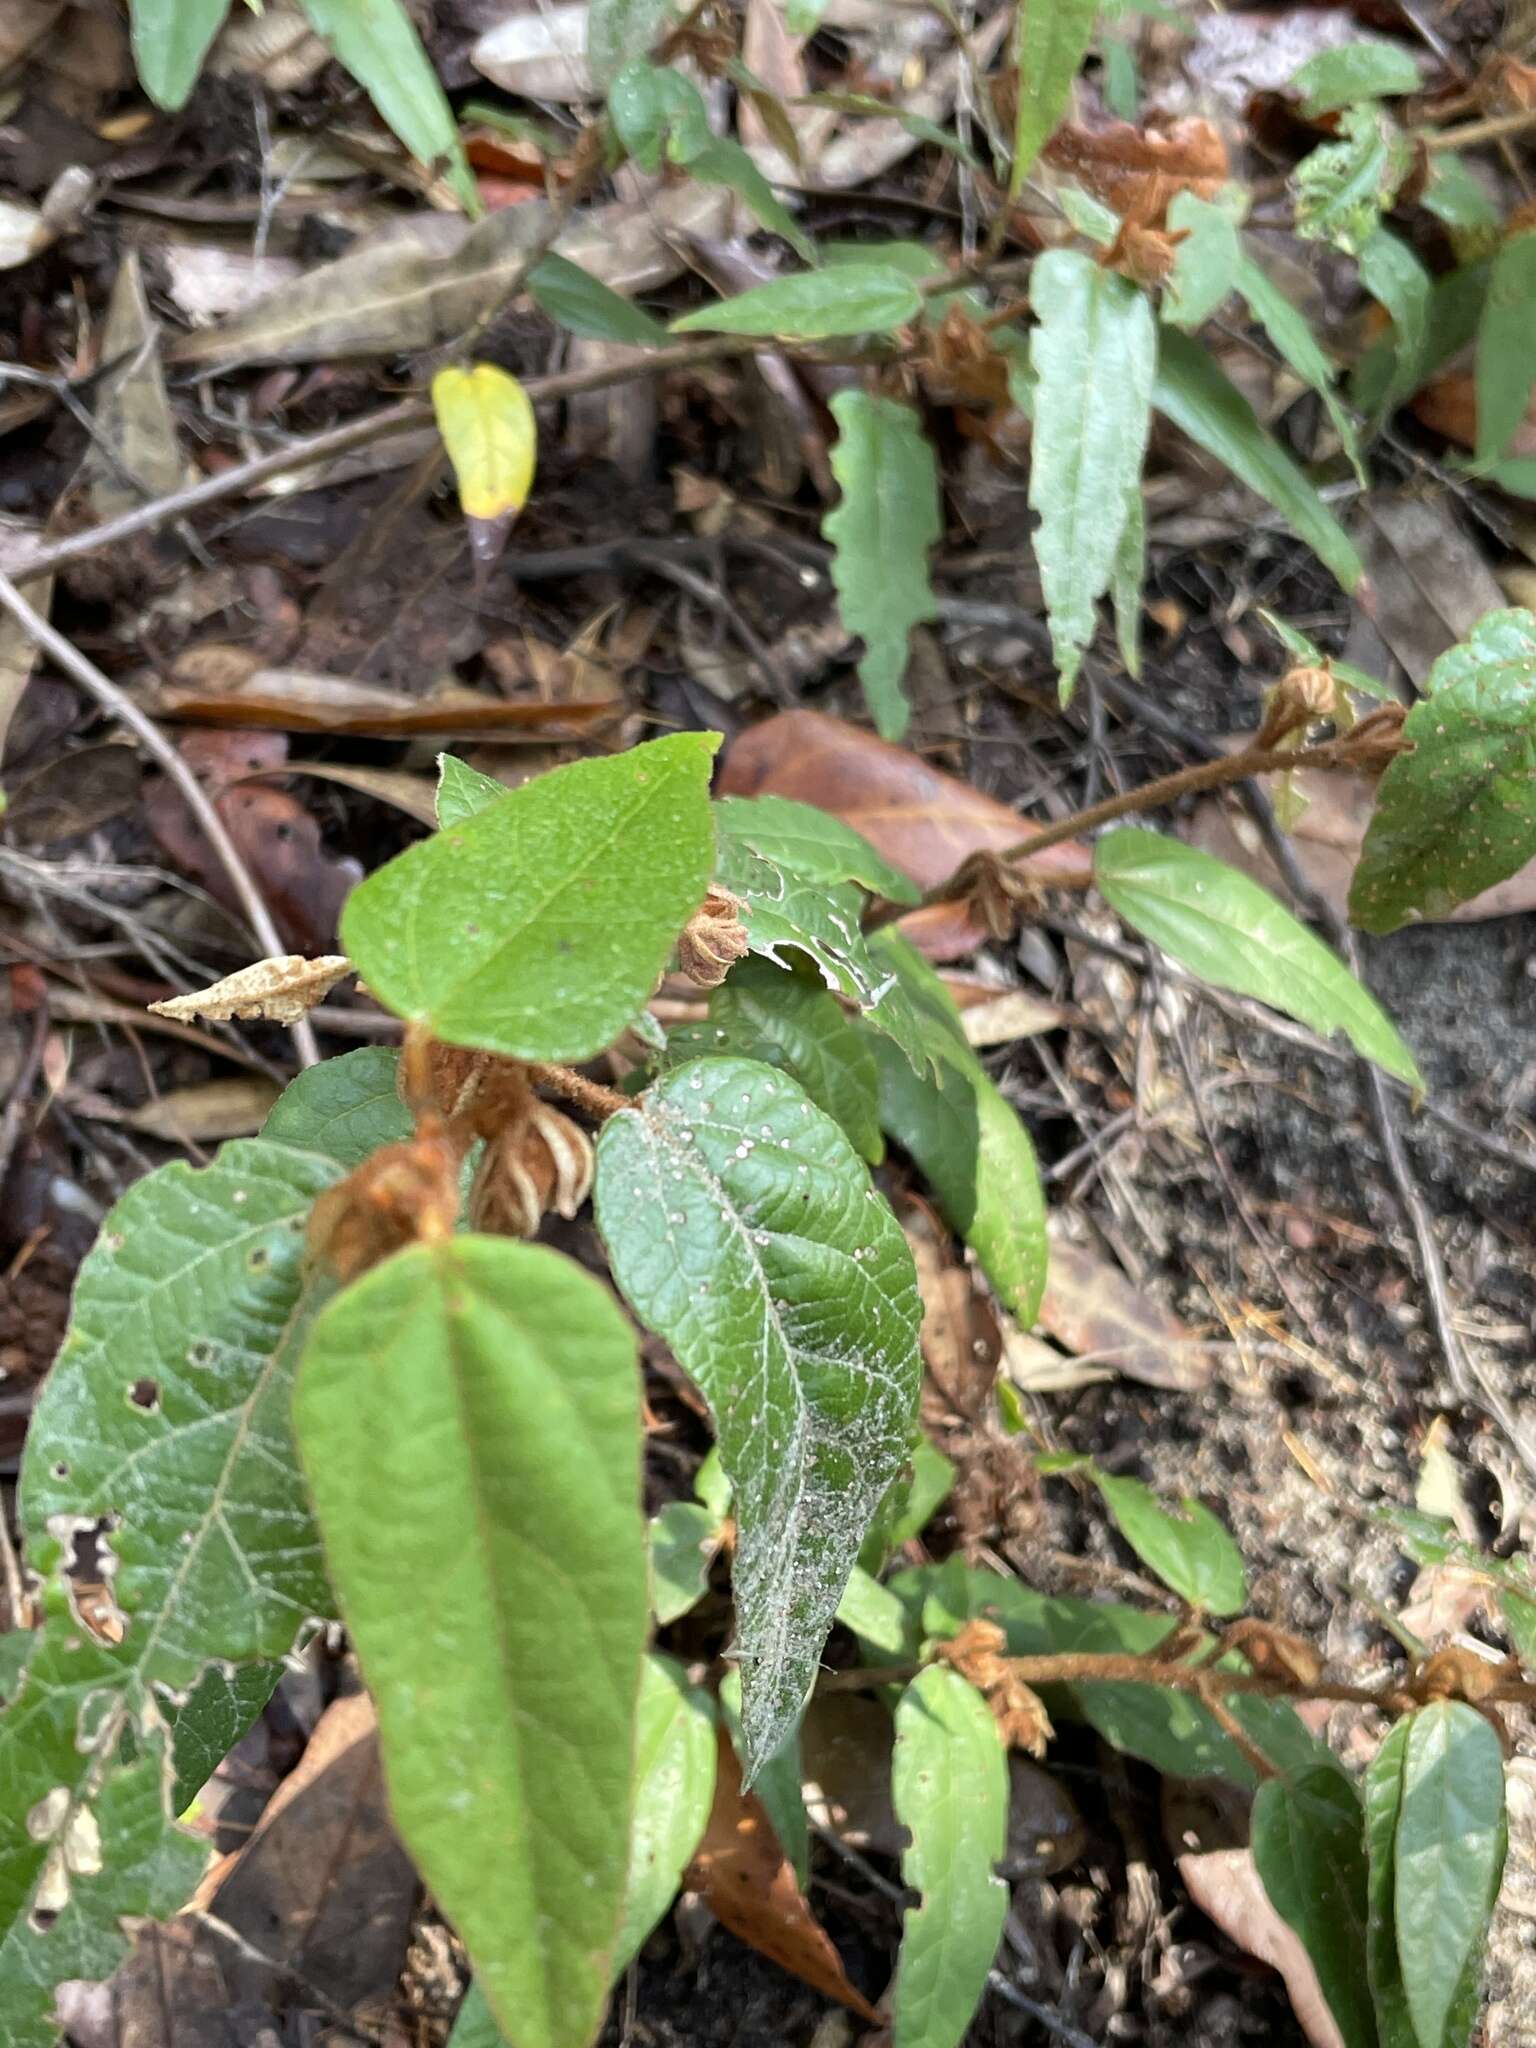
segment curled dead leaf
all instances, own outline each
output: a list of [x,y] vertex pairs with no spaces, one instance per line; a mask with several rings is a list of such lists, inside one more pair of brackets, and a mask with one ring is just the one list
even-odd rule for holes
[[1017,1674],[1013,1660],[1005,1654],[1006,1634],[998,1624],[982,1619],[972,1619],[954,1637],[937,1645],[937,1653],[983,1695],[996,1721],[1004,1747],[1020,1749],[1042,1759],[1054,1732],[1040,1697]]
[[306,1016],[353,968],[347,956],[329,955],[311,959],[298,954],[265,958],[201,990],[150,1004],[151,1013],[184,1021],[203,1018],[213,1021],[260,1019],[292,1025]]

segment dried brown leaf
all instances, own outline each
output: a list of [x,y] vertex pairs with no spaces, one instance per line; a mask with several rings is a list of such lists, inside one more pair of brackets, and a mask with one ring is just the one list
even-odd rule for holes
[[215,1021],[258,1018],[290,1025],[304,1018],[353,968],[346,956],[332,955],[311,959],[297,954],[265,958],[203,989],[148,1005],[153,1014],[189,1021],[199,1017]]
[[1108,1366],[1146,1385],[1191,1391],[1208,1383],[1212,1368],[1207,1349],[1177,1316],[1145,1295],[1111,1262],[1071,1242],[1058,1226],[1050,1231],[1050,1273],[1039,1319],[1040,1328],[1087,1362]]
[[1179,1856],[1178,1871],[1194,1902],[1238,1947],[1274,1968],[1283,1979],[1296,2018],[1313,2048],[1344,2048],[1343,2039],[1324,1998],[1312,1964],[1301,1941],[1275,1910],[1256,1871],[1251,1850],[1244,1848]]
[[[117,1120],[142,1133],[180,1144],[200,1144],[238,1136],[251,1135],[260,1130],[279,1092],[274,1084],[262,1076],[248,1075],[217,1080],[161,1094]],[[104,1104],[97,1114],[110,1107]]]

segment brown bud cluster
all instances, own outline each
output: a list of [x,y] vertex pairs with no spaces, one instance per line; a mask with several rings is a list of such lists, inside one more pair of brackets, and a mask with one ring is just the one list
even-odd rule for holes
[[1315,666],[1298,666],[1290,670],[1265,694],[1264,715],[1255,740],[1258,747],[1275,747],[1294,735],[1301,735],[1309,725],[1335,715],[1339,709],[1338,683],[1329,669]]
[[533,1097],[524,1117],[488,1140],[469,1197],[469,1217],[475,1228],[509,1236],[530,1237],[536,1233],[543,1215],[550,1210],[568,1220],[574,1218],[591,1189],[595,1152],[587,1133],[559,1110]]
[[983,1694],[996,1722],[1003,1744],[1042,1758],[1054,1731],[1044,1705],[1034,1690],[1017,1675],[1013,1662],[1006,1654],[1006,1633],[997,1624],[980,1618],[966,1623],[956,1636],[937,1645],[937,1655]]
[[320,1197],[311,1212],[306,1235],[310,1255],[330,1268],[345,1283],[411,1243],[445,1240],[454,1231],[459,1203],[458,1178],[464,1147],[440,1117],[424,1116],[414,1137],[384,1147]]
[[702,988],[711,989],[722,985],[732,965],[749,951],[748,935],[740,919],[741,901],[724,889],[712,887],[698,910],[691,917],[678,942],[678,961],[681,972]]

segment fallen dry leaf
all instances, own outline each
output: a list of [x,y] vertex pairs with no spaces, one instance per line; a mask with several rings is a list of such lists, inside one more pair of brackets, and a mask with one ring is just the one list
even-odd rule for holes
[[760,1801],[742,1788],[739,1762],[727,1734],[721,1730],[715,1797],[710,1820],[685,1882],[701,1894],[718,1920],[740,1939],[797,1978],[874,2024],[880,2018],[868,2000],[849,1982],[833,1942],[812,1915]]
[[252,668],[242,675],[229,666],[214,679],[212,667],[187,670],[182,662],[172,680],[147,686],[140,699],[155,715],[193,723],[277,732],[313,732],[386,738],[416,736],[459,739],[548,739],[588,730],[622,708],[614,693],[554,704],[536,701],[511,702],[475,690],[452,688],[422,699],[376,684],[302,670]]
[[1282,1977],[1296,2018],[1313,2048],[1344,2048],[1343,2038],[1324,1998],[1312,1964],[1300,1940],[1274,1909],[1259,1877],[1249,1848],[1240,1848],[1179,1856],[1178,1871],[1194,1902],[1238,1947],[1274,1968]]
[[[948,879],[970,853],[1001,850],[1027,839],[1039,827],[910,752],[840,720],[806,709],[777,714],[743,732],[726,749],[719,785],[720,795],[776,794],[827,810],[858,830],[880,853],[921,888],[932,888]],[[986,936],[961,905],[941,904],[902,920],[901,928],[921,946],[923,934],[939,926],[950,943],[966,932],[969,942],[956,950],[972,950]],[[1070,876],[1081,880],[1091,861],[1082,843],[1068,842],[1047,849],[1035,870],[1042,879]]]
[[114,1118],[136,1131],[180,1144],[198,1144],[258,1133],[280,1092],[274,1083],[259,1075],[246,1074],[164,1092],[138,1108]]
[[[1470,450],[1477,445],[1477,410],[1474,378],[1470,372],[1452,371],[1433,379],[1415,394],[1409,405],[1421,423]],[[1512,458],[1536,456],[1536,404],[1531,405],[1504,453]]]
[[1219,130],[1206,119],[1191,117],[1175,121],[1163,132],[1119,122],[1094,127],[1072,122],[1061,125],[1043,150],[1048,167],[1081,185],[1125,219],[1145,229],[1163,225],[1170,202],[1184,189],[1212,200],[1229,176],[1228,152]]
[[267,957],[205,988],[148,1005],[153,1014],[189,1021],[199,1017],[215,1021],[258,1018],[291,1025],[306,1016],[353,968],[346,956],[330,955],[312,959],[297,955]]
[[871,1698],[848,1692],[818,1692],[810,1700],[800,1730],[802,1789],[811,1821],[828,1828],[849,1846],[895,1857],[906,1844],[906,1830],[896,1819],[891,1796],[891,1764],[895,1727],[889,1709]]
[[1039,1318],[1040,1327],[1084,1361],[1109,1367],[1146,1385],[1191,1391],[1207,1384],[1213,1370],[1207,1348],[1179,1318],[1141,1292],[1108,1260],[1072,1242],[1052,1219],[1049,1276]]

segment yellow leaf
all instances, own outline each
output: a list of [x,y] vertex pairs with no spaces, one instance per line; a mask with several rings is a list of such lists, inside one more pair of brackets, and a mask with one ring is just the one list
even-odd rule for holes
[[503,520],[521,509],[529,493],[534,475],[537,433],[533,408],[519,381],[493,365],[478,364],[468,370],[445,368],[434,377],[431,389],[439,429],[456,474],[462,510],[469,520]]

